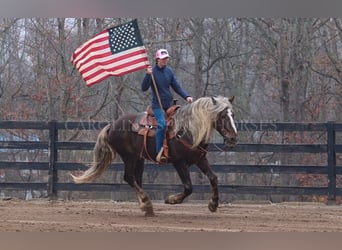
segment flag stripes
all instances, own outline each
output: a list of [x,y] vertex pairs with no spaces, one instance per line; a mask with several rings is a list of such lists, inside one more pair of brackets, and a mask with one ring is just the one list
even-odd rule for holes
[[[103,31],[86,42],[74,51],[71,60],[76,68],[77,68],[88,86],[91,86],[105,79],[110,76],[120,76],[139,70],[146,68],[149,64],[146,50],[142,42],[136,20]],[[118,45],[121,48],[118,50]]]

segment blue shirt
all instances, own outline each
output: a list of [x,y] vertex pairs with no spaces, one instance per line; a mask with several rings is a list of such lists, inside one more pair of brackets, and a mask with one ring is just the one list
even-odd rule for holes
[[[160,68],[156,63],[152,70],[159,94],[164,111],[165,110],[173,105],[173,97],[171,92],[170,87],[180,96],[185,99],[190,96],[186,91],[182,89],[175,76],[171,68],[167,66]],[[142,82],[141,87],[142,91],[147,91],[151,86],[152,94],[152,108],[160,108],[157,96],[155,90],[151,75],[146,74]]]

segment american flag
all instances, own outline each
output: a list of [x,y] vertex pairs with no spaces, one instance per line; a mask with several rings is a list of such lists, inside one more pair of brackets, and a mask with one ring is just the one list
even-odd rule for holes
[[87,86],[91,86],[102,81],[110,76],[119,76],[146,68],[149,64],[145,46],[144,47],[138,26],[137,19],[108,29],[103,31],[86,42],[74,51],[71,60],[74,65],[79,71],[87,85]]

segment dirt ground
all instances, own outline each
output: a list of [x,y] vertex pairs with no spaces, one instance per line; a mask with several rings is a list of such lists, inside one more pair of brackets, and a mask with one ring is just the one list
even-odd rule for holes
[[216,213],[211,213],[203,201],[176,205],[168,205],[158,201],[153,201],[155,217],[145,217],[139,208],[137,202],[88,201],[86,202],[38,200],[26,201],[11,199],[0,201],[0,232],[7,232],[183,232],[187,231],[192,232],[196,231],[213,232],[333,232],[342,232],[342,206],[335,205],[331,206],[319,203],[289,203],[267,204],[221,204]]

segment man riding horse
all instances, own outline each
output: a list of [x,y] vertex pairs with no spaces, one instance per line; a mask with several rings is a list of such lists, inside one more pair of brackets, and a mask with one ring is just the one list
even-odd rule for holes
[[165,49],[159,49],[156,53],[155,59],[156,63],[154,67],[149,66],[147,69],[147,72],[143,80],[141,85],[142,91],[147,91],[151,86],[152,94],[152,108],[157,124],[156,134],[155,138],[156,142],[156,150],[157,154],[156,161],[160,163],[165,163],[167,159],[163,152],[164,151],[163,146],[164,137],[165,137],[166,128],[165,111],[173,105],[173,97],[170,88],[171,86],[174,91],[188,102],[191,103],[193,99],[186,91],[182,89],[175,76],[171,68],[167,64],[170,57],[168,51]]

